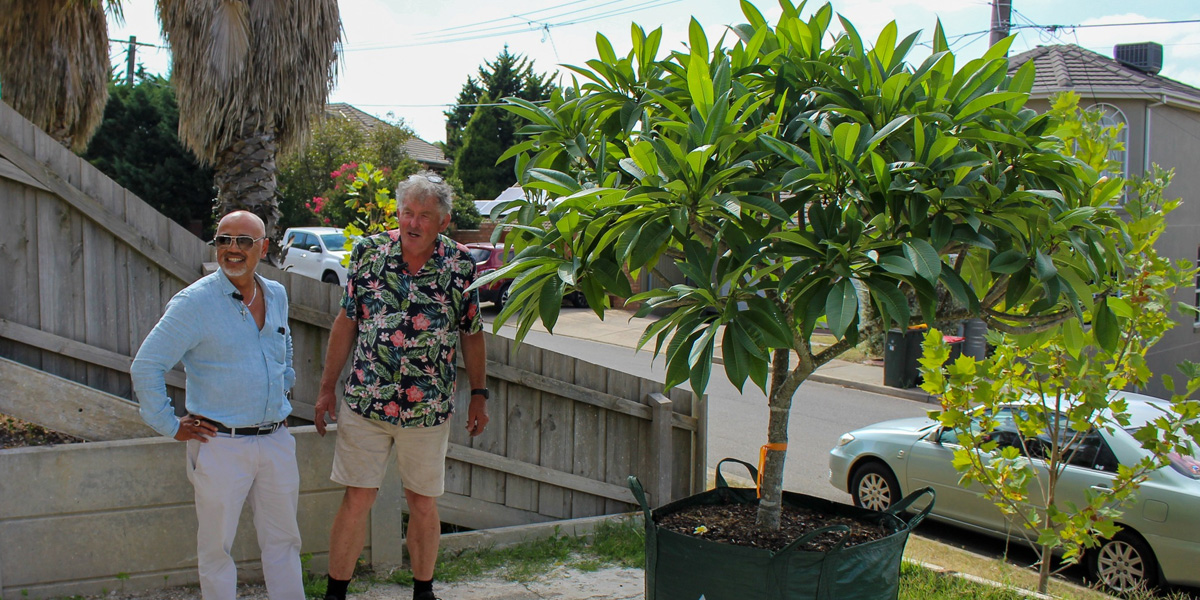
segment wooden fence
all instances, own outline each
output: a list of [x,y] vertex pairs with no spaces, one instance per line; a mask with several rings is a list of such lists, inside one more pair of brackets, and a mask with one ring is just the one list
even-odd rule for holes
[[[0,356],[131,401],[129,369],[133,355],[173,294],[204,274],[211,248],[41,132],[7,105],[0,102],[0,279],[8,289],[0,298]],[[475,529],[629,510],[632,499],[624,483],[628,474],[639,474],[657,503],[698,490],[704,485],[704,401],[681,389],[664,396],[661,385],[524,344],[514,355],[506,338],[488,335],[491,425],[482,437],[470,438],[456,427],[449,455],[447,495],[442,504],[443,520]],[[260,265],[260,272],[288,288],[297,380],[293,393],[296,417],[312,416],[326,340],[342,291],[334,286]],[[183,372],[179,369],[169,374],[168,384],[177,401],[183,396]],[[465,406],[467,383],[461,381],[459,404]]]

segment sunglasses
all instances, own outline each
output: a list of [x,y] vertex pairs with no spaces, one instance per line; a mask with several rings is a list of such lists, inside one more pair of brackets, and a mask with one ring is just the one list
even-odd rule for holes
[[255,238],[243,235],[238,236],[222,235],[215,236],[211,243],[220,248],[226,247],[235,242],[241,250],[248,250],[252,248],[254,244],[266,238],[266,236]]
[[441,177],[437,175],[428,175],[414,174],[409,177],[409,179],[424,179],[432,183],[436,184],[443,183],[445,180]]

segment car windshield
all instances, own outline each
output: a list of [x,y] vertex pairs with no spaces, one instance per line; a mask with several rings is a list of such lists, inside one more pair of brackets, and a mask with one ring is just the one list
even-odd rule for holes
[[329,233],[320,236],[326,248],[332,251],[340,250],[344,249],[346,238],[344,234],[340,233]]
[[474,261],[478,263],[486,261],[491,256],[491,250],[486,248],[472,247],[469,251]]
[[[1188,440],[1184,440],[1184,444],[1189,448],[1185,453],[1170,453],[1166,455],[1172,469],[1192,479],[1200,480],[1200,448],[1195,441]],[[1129,427],[1124,430],[1131,435],[1134,435],[1141,427]]]

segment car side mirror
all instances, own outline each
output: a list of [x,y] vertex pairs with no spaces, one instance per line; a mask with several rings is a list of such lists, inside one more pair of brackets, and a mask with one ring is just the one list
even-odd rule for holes
[[310,245],[308,249],[310,252],[321,253],[322,251],[320,246],[318,245]]

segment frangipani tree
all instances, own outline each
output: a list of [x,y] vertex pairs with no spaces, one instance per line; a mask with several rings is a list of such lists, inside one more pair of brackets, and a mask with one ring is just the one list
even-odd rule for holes
[[[1079,297],[1082,314],[1035,332],[1016,334],[997,332],[990,339],[996,351],[982,362],[965,355],[948,365],[950,349],[935,328],[927,337],[922,360],[925,390],[940,397],[942,410],[935,414],[956,444],[954,466],[962,472],[961,484],[977,486],[1038,552],[1040,592],[1046,593],[1056,550],[1071,565],[1104,539],[1103,547],[1089,555],[1089,567],[1102,584],[1119,593],[1158,581],[1152,557],[1135,536],[1118,534],[1121,508],[1153,471],[1168,466],[1170,454],[1192,456],[1200,429],[1200,401],[1188,399],[1200,389],[1200,365],[1186,362],[1180,366],[1185,376],[1181,393],[1159,403],[1162,412],[1134,434],[1147,451],[1138,461],[1110,459],[1096,430],[1130,429],[1133,414],[1120,390],[1145,388],[1152,376],[1145,360],[1146,353],[1174,324],[1172,294],[1179,288],[1193,285],[1197,269],[1188,261],[1175,262],[1159,255],[1154,245],[1166,226],[1166,215],[1181,203],[1163,197],[1172,175],[1156,167],[1143,179],[1131,184],[1125,208],[1129,237],[1125,245],[1127,276],[1095,295]],[[1077,95],[1067,93],[1055,99],[1053,111],[1064,119],[1056,135],[1069,144],[1097,184],[1111,167],[1107,156],[1117,143],[1115,131],[1100,126],[1101,113],[1079,113]],[[1072,464],[1097,484],[1083,494],[1076,485],[1058,486]],[[1174,378],[1163,375],[1167,389],[1176,389]],[[1194,306],[1183,310],[1194,315]]]
[[[514,213],[507,243],[518,252],[511,264],[480,281],[514,276],[509,300],[495,324],[517,317],[519,337],[539,318],[552,329],[564,288],[578,288],[602,317],[608,293],[629,297],[630,279],[669,260],[687,279],[634,294],[643,314],[665,314],[646,330],[642,342],[666,353],[668,386],[688,381],[700,393],[709,381],[715,349],[720,344],[726,375],[740,389],[748,379],[769,395],[770,413],[758,520],[761,527],[778,528],[788,422],[794,392],[819,367],[854,345],[872,327],[979,315],[999,330],[1036,330],[1075,315],[1080,297],[1123,273],[1123,225],[1106,206],[1105,185],[1087,185],[1086,166],[1063,153],[1062,142],[1049,136],[1057,119],[1023,108],[1033,81],[1032,63],[1008,77],[1007,42],[958,67],[939,25],[934,33],[934,53],[917,64],[906,62],[918,34],[899,39],[895,24],[888,25],[870,48],[845,18],[835,35],[831,5],[822,6],[806,18],[786,0],[778,23],[771,26],[749,2],[741,3],[747,22],[711,45],[698,22],[691,23],[689,48],[659,57],[660,32],[632,26],[632,50],[620,57],[605,37],[597,36],[598,58],[572,68],[581,79],[541,106],[509,98],[509,109],[532,122],[523,131],[532,138],[514,148],[521,184],[557,200],[547,211],[531,204]],[[811,333],[822,320],[839,341],[819,351],[812,346]],[[859,318],[864,302],[877,308],[883,322],[870,324]],[[909,315],[909,294],[919,301],[921,315]]]

